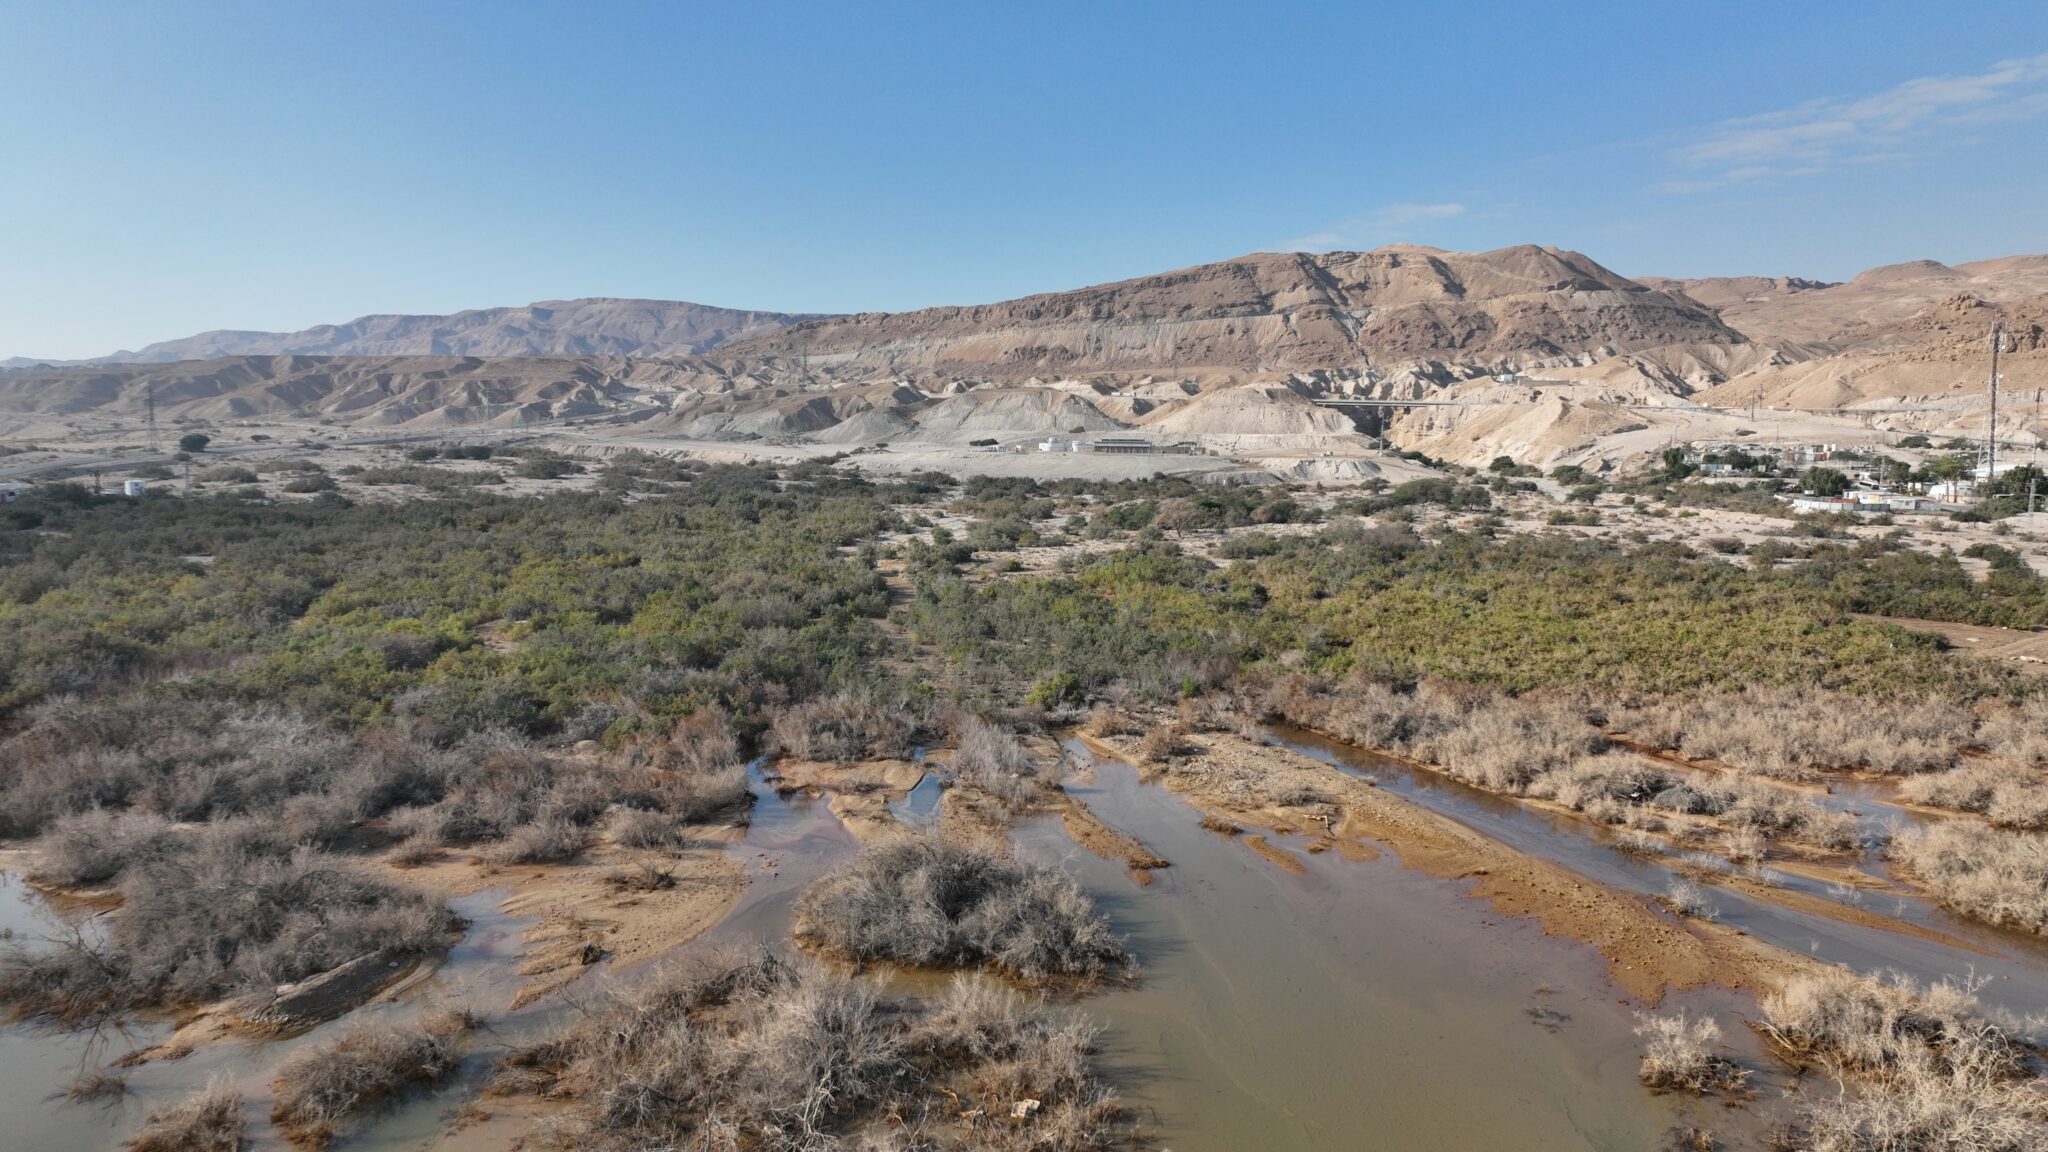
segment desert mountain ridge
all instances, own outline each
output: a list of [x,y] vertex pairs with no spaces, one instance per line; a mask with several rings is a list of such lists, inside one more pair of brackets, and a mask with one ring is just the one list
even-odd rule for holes
[[2048,293],[2048,254],[2014,256],[1949,265],[1928,259],[1874,267],[1845,282],[1833,283],[1790,277],[1642,278],[1646,284],[1681,293],[1715,309],[1724,321],[1755,342],[1819,345],[1836,352],[1881,345],[1892,326],[1905,324],[1935,305],[1968,296],[1999,306]]
[[[293,350],[213,355],[238,344],[238,334],[208,334],[135,353],[186,359],[0,369],[0,410],[19,431],[135,421],[152,395],[163,419],[199,422],[298,420],[380,429],[529,428],[589,419],[662,442],[829,446],[850,451],[1005,444],[1118,430],[1315,476],[1364,474],[1348,460],[1387,440],[1456,462],[1622,460],[1691,434],[1736,435],[1702,413],[1773,408],[1872,426],[1964,434],[1977,425],[1990,326],[2006,325],[2007,388],[2048,387],[2048,256],[2018,256],[1947,266],[1929,260],[1876,268],[1845,282],[1756,277],[1628,279],[1577,252],[1529,244],[1471,254],[1401,244],[1367,252],[1261,253],[1127,280],[989,304],[835,316],[745,312],[655,301],[591,299],[428,317],[375,317],[270,339]],[[1319,406],[1349,399],[1388,405],[1368,409]]]
[[[240,356],[313,355],[387,357],[395,356],[548,357],[601,356],[664,357],[704,353],[730,341],[746,339],[817,315],[733,309],[679,301],[598,297],[461,311],[445,315],[377,314],[289,333],[220,329],[69,364],[162,363]],[[19,357],[0,362],[0,368],[22,367],[45,362]]]
[[1449,360],[1502,367],[1687,344],[1739,345],[1745,339],[1697,301],[1624,278],[1579,253],[1527,244],[1474,255],[1400,244],[1365,252],[1261,253],[1113,283],[984,305],[842,316],[806,321],[724,347],[721,356],[803,360],[813,368],[874,373],[1007,379],[1090,372],[1272,373]]

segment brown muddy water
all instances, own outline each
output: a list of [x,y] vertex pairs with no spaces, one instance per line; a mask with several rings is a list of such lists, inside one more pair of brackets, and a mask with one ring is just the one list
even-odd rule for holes
[[[1978,997],[1987,1005],[2021,1015],[2039,1013],[2048,1002],[2048,941],[2029,933],[1997,927],[1944,910],[1916,891],[1890,881],[1882,860],[1867,852],[1862,866],[1874,877],[1892,884],[1883,890],[1845,890],[1791,873],[1765,868],[1758,878],[1799,892],[1941,932],[1963,946],[1811,914],[1717,886],[1708,893],[1718,921],[1788,950],[1805,953],[1868,974],[1900,972],[1924,983],[1945,979],[1984,981]],[[1584,821],[1533,808],[1387,757],[1300,729],[1278,726],[1268,732],[1271,742],[1322,761],[1346,773],[1371,780],[1389,793],[1457,820],[1499,842],[1552,861],[1614,888],[1653,896],[1667,891],[1677,876],[1669,859],[1647,859],[1618,850],[1611,834]],[[1857,813],[1869,827],[1922,824],[1928,817],[1887,803],[1874,789],[1853,783],[1822,799],[1833,809]],[[1692,863],[1727,869],[1725,861],[1687,856]]]
[[[522,935],[531,922],[506,915],[499,906],[504,893],[490,889],[449,901],[469,924],[462,939],[432,975],[394,997],[287,1039],[232,1041],[202,1048],[185,1058],[127,1069],[128,1094],[109,1105],[67,1103],[62,1093],[73,1078],[166,1037],[171,1029],[163,1022],[136,1022],[95,1032],[53,1030],[25,1024],[0,1025],[0,1152],[92,1152],[120,1147],[152,1110],[166,1107],[222,1076],[244,1092],[253,1150],[289,1148],[267,1123],[276,1064],[304,1045],[323,1043],[360,1020],[400,1019],[459,1002],[484,1012],[490,1024],[476,1035],[454,1082],[433,1095],[414,1097],[345,1135],[336,1147],[374,1152],[420,1149],[471,1152],[511,1148],[519,1128],[487,1124],[451,1132],[452,1110],[481,1084],[495,1061],[512,1047],[538,1038],[565,1024],[605,979],[631,979],[636,973],[609,973],[608,962],[565,992],[515,1011],[508,1008],[523,980],[517,970]],[[702,939],[702,947],[786,940],[794,895],[858,846],[822,801],[779,796],[757,762],[749,769],[756,802],[747,832],[727,849],[749,869],[749,888],[734,909]],[[71,926],[16,876],[0,871],[0,929],[22,942],[61,938]]]
[[[1201,828],[1195,809],[1124,764],[1095,758],[1092,783],[1067,788],[1109,824],[1140,836],[1171,864],[1142,889],[1132,884],[1120,863],[1101,860],[1067,840],[1057,821],[1034,821],[1018,833],[1025,854],[1064,866],[1083,883],[1129,940],[1144,967],[1139,983],[1090,996],[1079,1008],[1106,1025],[1101,1041],[1109,1073],[1162,1146],[1181,1152],[1352,1150],[1655,1150],[1675,1124],[1705,1123],[1725,1132],[1761,1129],[1758,1116],[1649,1093],[1638,1084],[1634,1008],[1604,977],[1604,961],[1588,946],[1545,936],[1530,923],[1502,918],[1449,882],[1405,870],[1390,853],[1368,863],[1302,852],[1300,841],[1275,840],[1298,855],[1306,874],[1283,871],[1238,842]],[[1739,1006],[1732,996],[1692,996],[1666,1001],[1726,1015]],[[1750,1066],[1765,1064],[1739,1027],[1729,1038]],[[1092,759],[1077,743],[1069,751],[1083,765]]]
[[[1755,1006],[1728,993],[1690,993],[1666,1001],[1722,1018],[1731,1053],[1763,1076],[1762,1102],[1738,1108],[1650,1094],[1636,1082],[1635,1006],[1604,978],[1604,961],[1587,946],[1549,936],[1464,895],[1463,884],[1405,871],[1391,853],[1368,863],[1306,853],[1301,842],[1278,839],[1306,868],[1299,876],[1200,826],[1192,807],[1122,764],[1104,760],[1070,790],[1109,824],[1139,836],[1173,864],[1140,889],[1122,867],[1074,846],[1055,819],[1033,820],[1016,834],[1022,854],[1064,866],[1092,893],[1140,958],[1142,978],[1066,1005],[1102,1023],[1102,1064],[1157,1147],[1180,1152],[1354,1150],[1657,1150],[1675,1125],[1710,1126],[1732,1147],[1755,1147],[1779,1080],[1738,1020]],[[300,1045],[328,1039],[347,1019],[286,1041],[229,1043],[131,1072],[129,1097],[110,1108],[68,1105],[54,1096],[76,1074],[159,1037],[161,1027],[107,1039],[10,1026],[0,1032],[0,1147],[60,1151],[115,1148],[147,1114],[224,1074],[245,1091],[257,1149],[283,1147],[267,1126],[268,1082],[278,1060]],[[595,973],[561,995],[510,1013],[522,922],[502,915],[498,893],[485,892],[454,902],[471,927],[441,970],[391,1004],[362,1009],[354,1017],[412,1013],[460,999],[491,1017],[453,1086],[360,1127],[339,1148],[477,1152],[511,1148],[525,1123],[515,1117],[454,1129],[450,1119],[504,1049],[563,1025],[606,979],[634,979],[637,972]],[[756,764],[751,827],[728,849],[749,868],[749,888],[730,914],[690,948],[786,945],[795,895],[858,847],[823,801],[778,793]],[[0,887],[0,921],[29,938],[54,928],[40,902],[12,880]],[[935,780],[910,811],[912,819],[937,810]]]
[[[305,1045],[321,1043],[358,1021],[404,1018],[442,1006],[465,1002],[493,1015],[493,1029],[480,1034],[470,1061],[479,1072],[505,1043],[538,1022],[533,1016],[503,1012],[518,984],[516,957],[525,923],[499,912],[500,893],[486,891],[449,902],[470,923],[463,937],[438,970],[393,997],[291,1038],[238,1040],[206,1046],[179,1060],[149,1063],[126,1071],[127,1094],[109,1104],[73,1104],[64,1100],[64,1087],[81,1072],[90,1072],[170,1034],[165,1022],[147,1021],[93,1031],[64,1031],[17,1023],[0,1028],[0,1149],[64,1152],[118,1148],[152,1111],[173,1104],[219,1077],[236,1085],[246,1096],[253,1148],[285,1147],[267,1123],[272,1072],[279,1061]],[[0,873],[0,927],[13,928],[15,940],[32,942],[60,935],[66,923],[16,877]],[[437,1126],[438,1108],[424,1118],[405,1109],[348,1141],[349,1148],[403,1148],[402,1138]]]

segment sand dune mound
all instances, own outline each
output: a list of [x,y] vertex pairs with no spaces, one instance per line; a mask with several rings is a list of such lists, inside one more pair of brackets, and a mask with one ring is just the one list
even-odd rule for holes
[[905,410],[927,402],[928,396],[912,388],[894,383],[818,391],[779,386],[711,393],[678,393],[673,400],[669,412],[643,424],[645,430],[674,433],[694,439],[744,440],[812,437],[826,433],[850,419],[876,411]]
[[685,420],[675,428],[683,435],[694,438],[713,439],[786,438],[821,431],[841,422],[849,405],[824,396],[798,397],[762,405],[739,405],[704,411]]
[[917,428],[912,419],[901,411],[893,409],[875,409],[854,415],[832,426],[809,435],[808,440],[818,443],[852,446],[878,444],[910,436]]
[[916,438],[927,441],[957,443],[977,438],[1114,431],[1126,426],[1077,396],[1052,389],[980,389],[941,400],[916,415]]
[[1576,400],[1561,390],[1545,390],[1523,403],[1415,410],[1398,421],[1392,433],[1397,443],[1455,463],[1482,466],[1501,454],[1537,467],[1548,467],[1555,461],[1597,447],[1602,439],[1647,427],[1643,415],[1612,400]]
[[1142,423],[1148,431],[1164,437],[1192,437],[1213,434],[1277,436],[1353,435],[1356,430],[1352,420],[1341,411],[1317,406],[1287,387],[1272,385],[1229,388],[1203,394]]

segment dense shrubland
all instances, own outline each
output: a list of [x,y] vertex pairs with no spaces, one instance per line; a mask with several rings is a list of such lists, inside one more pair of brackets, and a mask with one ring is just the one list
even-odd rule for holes
[[1894,541],[1879,540],[1812,549],[1806,562],[1777,576],[1781,582],[1811,589],[1851,611],[1986,625],[2034,628],[2048,623],[2048,581],[2035,573],[2011,550],[1983,544],[1973,546],[1964,554],[1987,560],[1991,566],[1990,579],[1979,581],[1949,553],[1932,554],[1903,548]]
[[749,960],[706,960],[669,969],[629,990],[612,990],[563,1035],[517,1053],[502,1065],[491,1090],[502,1095],[537,1092],[569,1102],[569,1121],[553,1135],[555,1146],[606,1150],[663,1147],[903,1150],[953,1148],[1071,1152],[1112,1147],[1124,1135],[1115,1098],[1091,1070],[1092,1030],[1081,1021],[1050,1016],[990,980],[961,977],[921,1009],[885,1000],[872,984],[819,965],[764,956]]
[[[1318,518],[1291,495],[1164,479],[1116,484],[971,481],[952,504],[981,522],[963,535],[888,546],[901,507],[951,493],[943,476],[877,486],[816,463],[784,470],[709,468],[625,453],[593,491],[511,500],[477,486],[500,473],[417,462],[356,481],[428,484],[433,498],[367,508],[336,496],[268,506],[233,497],[113,501],[55,485],[0,513],[0,838],[40,837],[39,879],[64,887],[115,887],[125,903],[104,938],[0,958],[0,1000],[59,1019],[218,997],[314,975],[376,948],[434,949],[454,927],[435,902],[352,868],[351,854],[401,841],[406,860],[458,847],[506,864],[570,859],[603,836],[634,850],[673,847],[687,824],[725,818],[746,802],[745,757],[761,751],[842,763],[950,742],[953,777],[1018,808],[1047,786],[1004,725],[973,719],[1031,706],[1065,718],[1103,701],[1162,712],[1191,699],[1219,715],[1178,717],[1145,733],[1148,755],[1179,756],[1185,732],[1276,716],[1426,762],[1463,781],[1643,830],[1719,821],[1732,856],[1755,861],[1774,843],[1832,851],[1854,845],[1852,825],[1767,780],[1843,769],[1901,775],[1908,797],[2023,830],[2048,823],[2036,773],[2048,765],[2048,727],[2031,720],[2032,684],[1858,612],[2020,625],[2048,620],[2045,583],[1993,552],[1991,580],[1893,541],[1804,543],[1799,565],[1743,567],[1681,547],[1429,528],[1420,504],[1487,510],[1486,489],[1426,482],[1332,509],[1320,530],[1243,536],[1204,560],[1181,535]],[[616,1005],[525,1067],[575,1100],[582,1119],[628,1144],[782,1138],[809,1147],[896,1117],[904,1147],[923,1140],[933,1082],[997,1108],[929,1139],[985,1147],[1093,1148],[1103,1138],[1107,1101],[1085,1072],[1085,1031],[1037,1023],[979,983],[924,1018],[885,1007],[863,986],[807,968],[755,964],[651,990],[638,1020]],[[1081,894],[1061,875],[933,842],[878,848],[804,896],[807,940],[846,957],[930,966],[982,966],[1025,978],[1112,973],[1128,959]],[[2048,878],[2039,843],[1969,822],[1899,843],[1907,870],[1953,907],[2040,930]],[[1128,546],[1069,558],[1051,577],[961,576],[974,554],[1058,538],[1127,539]],[[905,650],[881,627],[890,600],[877,565],[892,553],[915,582]],[[1737,770],[1721,777],[1654,761],[1615,746],[1609,733]],[[1682,1058],[1697,1029],[1671,1034],[1675,1084],[1699,1071]],[[1004,1122],[1022,1098],[1045,1110]]]
[[122,502],[53,487],[24,502],[38,529],[0,532],[0,709],[152,677],[175,676],[208,697],[290,704],[309,714],[353,723],[402,713],[447,735],[497,725],[545,735],[595,698],[627,698],[652,715],[675,717],[710,699],[741,697],[754,707],[863,679],[887,596],[869,565],[839,552],[894,523],[889,500],[913,494],[834,476],[783,486],[772,473],[736,468],[702,472],[673,493],[630,503],[600,492],[525,499],[472,496],[357,508],[335,499],[264,507],[217,499]]
[[1267,538],[1263,555],[1220,568],[1161,540],[1083,560],[1056,578],[968,583],[943,570],[923,572],[910,616],[916,635],[970,670],[993,666],[1032,676],[1069,672],[1092,694],[1116,687],[1161,699],[1219,684],[1241,668],[1290,663],[1330,677],[1358,671],[1395,682],[1434,677],[1521,692],[1559,686],[1618,694],[1657,695],[1754,684],[1816,685],[1871,696],[1940,690],[1972,697],[2023,690],[1998,669],[1955,665],[1936,639],[1847,615],[1850,605],[1812,581],[1744,570],[1667,544],[1636,548],[1582,539],[1521,536],[1498,540],[1449,532],[1428,546],[1406,530],[1346,521],[1307,537]]
[[886,597],[868,560],[841,552],[895,522],[889,500],[910,495],[812,469],[801,479],[750,469],[688,470],[674,494],[627,503],[612,495],[434,500],[365,510],[335,499],[266,507],[219,499],[106,501],[60,486],[40,491],[0,535],[0,838],[39,837],[35,878],[60,887],[111,887],[123,903],[104,934],[0,951],[0,1000],[19,1012],[72,1020],[153,1005],[183,1005],[301,980],[372,952],[428,952],[446,945],[457,924],[435,901],[359,869],[352,856],[402,839],[404,861],[460,846],[502,864],[565,861],[612,828],[637,847],[674,844],[682,824],[726,818],[748,801],[742,754],[779,713],[841,688],[888,694],[868,670]]

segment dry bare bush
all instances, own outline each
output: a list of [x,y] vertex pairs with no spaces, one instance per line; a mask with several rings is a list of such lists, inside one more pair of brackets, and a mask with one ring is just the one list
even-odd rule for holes
[[2004,764],[1979,762],[1942,772],[1924,774],[1904,781],[1899,788],[1901,797],[1913,803],[1984,815],[1996,826],[2019,829],[2048,828],[2048,778]]
[[664,811],[683,823],[700,823],[728,817],[752,803],[744,764],[735,762],[713,770],[674,774],[660,778],[655,789]]
[[1348,742],[1372,748],[1415,755],[1463,726],[1474,705],[1491,699],[1494,694],[1460,685],[1426,681],[1410,692],[1364,677],[1355,677],[1320,693],[1299,677],[1283,683],[1267,696],[1268,706],[1288,721],[1325,731]]
[[1091,1065],[1095,1029],[1076,1017],[1055,1018],[1027,1007],[1015,992],[986,977],[968,975],[955,979],[908,1036],[908,1046],[927,1065],[956,1070],[969,1099],[986,1105],[972,1118],[973,1146],[995,1149],[1083,1149],[1100,1147],[1113,1138],[1120,1110],[1112,1093],[1095,1079]]
[[2043,715],[2039,709],[2015,705],[2007,705],[1987,710],[1978,723],[1975,741],[1988,752],[2016,766],[2037,768],[2048,767],[2048,715]]
[[776,746],[783,754],[805,760],[848,763],[877,758],[901,759],[911,755],[924,718],[906,702],[843,693],[784,707],[776,714],[771,731]]
[[617,890],[650,892],[671,889],[676,886],[674,866],[667,866],[652,860],[640,860],[631,865],[613,871],[605,877],[607,885]]
[[736,740],[723,716],[700,713],[682,722],[668,736],[636,745],[615,758],[552,754],[521,736],[500,730],[481,733],[447,753],[458,766],[439,801],[397,811],[391,821],[393,830],[417,843],[421,852],[429,845],[483,845],[482,858],[499,864],[560,862],[572,858],[587,842],[600,819],[619,807],[661,812],[672,824],[714,818],[750,800]]
[[614,842],[623,847],[643,850],[673,848],[681,841],[681,829],[676,819],[661,812],[642,809],[621,809],[613,818],[610,825],[610,833]]
[[74,1103],[96,1103],[109,1104],[122,1098],[127,1092],[127,1079],[124,1075],[105,1069],[87,1069],[82,1071],[65,1086],[65,1098]]
[[865,850],[852,864],[815,882],[798,900],[798,938],[830,952],[861,961],[882,960],[926,968],[992,967],[1029,980],[1057,976],[1094,978],[1128,967],[1130,957],[1086,894],[1064,873],[928,837],[905,838]]
[[1661,899],[1674,914],[1684,917],[1711,920],[1718,916],[1718,909],[1711,903],[1703,886],[1689,879],[1675,878]]
[[0,1001],[25,1014],[71,1022],[152,1006],[203,1003],[237,991],[299,981],[364,955],[385,950],[428,952],[448,945],[460,922],[436,900],[374,877],[329,854],[290,846],[256,821],[227,821],[191,829],[176,837],[177,851],[121,878],[122,907],[101,940],[75,935],[49,950],[30,951],[18,943],[0,945]]
[[2048,933],[2048,834],[2009,832],[1957,820],[1898,836],[1891,850],[1937,899],[1945,905],[1992,922],[2015,925],[2039,933]]
[[182,822],[271,812],[295,795],[326,790],[356,753],[349,740],[292,712],[142,691],[85,699],[57,698],[29,710],[21,730],[0,744],[0,835],[32,835],[44,830],[62,816],[104,808],[148,812]]
[[441,1083],[459,1067],[461,1038],[474,1028],[477,1021],[464,1011],[448,1011],[408,1024],[359,1024],[329,1043],[297,1052],[280,1064],[272,1086],[275,1098],[272,1118],[293,1142],[310,1147],[325,1147],[357,1117],[390,1105],[400,1094]]
[[1713,1090],[1738,1090],[1748,1076],[1731,1061],[1712,1050],[1721,1037],[1720,1024],[1710,1016],[1691,1017],[1682,1010],[1671,1017],[1638,1013],[1635,1034],[1646,1043],[1639,1074],[1643,1082],[1654,1089],[1703,1093]]
[[226,1079],[219,1079],[172,1107],[149,1114],[144,1124],[128,1142],[128,1152],[238,1152],[245,1147],[243,1110],[240,1096]]
[[1140,730],[1133,720],[1123,711],[1110,705],[1098,705],[1092,708],[1080,726],[1080,731],[1085,735],[1098,738],[1135,734]]
[[1516,795],[1526,794],[1538,779],[1607,748],[1607,740],[1599,728],[1589,723],[1582,709],[1565,702],[1516,701],[1500,698],[1469,710],[1457,725],[1433,739],[1412,744],[1416,754],[1455,778],[1491,790]]
[[1901,977],[1879,982],[1840,972],[1800,980],[1763,1000],[1765,1034],[1793,1057],[1820,1065],[1843,1087],[1833,1096],[1807,1098],[1803,1103],[1804,1147],[1819,1152],[2037,1152],[2048,1145],[2048,1097],[2033,1073],[2028,1049],[2009,1027],[1989,1018],[1978,1005],[1972,987],[1945,982],[1922,988]]
[[610,989],[570,1031],[509,1057],[493,1080],[493,1093],[538,1092],[570,1103],[560,1146],[602,1150],[668,1147],[809,1150],[943,1148],[1080,1152],[1108,1148],[1120,1137],[1115,1100],[1089,1067],[1092,1031],[1081,1021],[1049,1018],[990,980],[958,980],[927,1010],[883,1001],[874,985],[811,962],[790,963],[765,953],[752,959],[708,958],[670,968],[628,990]]
[[705,773],[715,771],[741,762],[741,746],[729,716],[721,708],[699,708],[679,720],[666,736],[655,742],[639,746],[634,753],[648,758],[652,767],[659,771]]
[[[699,823],[724,817],[751,803],[739,739],[728,716],[722,709],[702,708],[680,719],[665,736],[632,746],[625,754],[629,767],[646,772],[644,797],[652,803],[633,803],[634,807],[653,807],[683,823]],[[628,778],[616,800],[642,800],[633,793],[634,780]]]
[[1175,778],[1187,781],[1188,790],[1233,803],[1253,807],[1268,806],[1318,809],[1311,818],[1336,817],[1330,794],[1319,785],[1320,774],[1272,772],[1265,767],[1226,757],[1197,757],[1173,764],[1171,771]]
[[[1410,756],[1468,784],[1509,795],[1553,800],[1603,823],[1636,826],[1659,821],[1650,810],[1717,818],[1730,829],[1730,846],[1750,859],[1761,859],[1759,839],[1788,841],[1831,852],[1853,850],[1859,843],[1858,822],[1794,792],[1753,780],[1719,778],[1710,773],[1660,764],[1609,746],[1598,712],[1583,700],[1566,697],[1515,699],[1483,688],[1428,682],[1408,691],[1360,677],[1326,689],[1298,677],[1270,685],[1264,700],[1268,709],[1355,743]],[[1635,710],[1626,719],[1641,738],[1676,745],[1687,737],[1678,723],[1694,715],[1673,702]],[[1749,698],[1722,697],[1716,707]]]
[[955,782],[971,785],[995,797],[1012,809],[1023,808],[1036,792],[1033,768],[1022,744],[1010,733],[978,717],[962,716],[955,725],[956,748],[951,766],[951,774]]
[[1735,831],[1751,830],[1765,837],[1796,841],[1830,851],[1849,851],[1859,844],[1860,830],[1854,817],[1830,810],[1799,794],[1756,780],[1734,780],[1718,788],[1716,799],[1722,819]]
[[736,737],[723,714],[707,708],[679,723],[652,756],[551,755],[522,736],[504,729],[480,729],[448,748],[390,729],[373,729],[352,740],[292,713],[176,697],[162,700],[145,691],[85,700],[58,699],[34,709],[24,730],[6,741],[0,768],[0,829],[45,832],[42,870],[50,882],[73,886],[111,882],[135,859],[155,859],[173,840],[164,822],[260,820],[285,844],[338,845],[357,823],[399,813],[392,828],[410,840],[406,854],[417,861],[439,845],[494,844],[486,854],[503,862],[554,862],[572,856],[587,830],[610,808],[625,803],[660,809],[682,821],[708,818],[745,803],[748,795]]
[[1732,829],[1723,836],[1723,853],[1730,862],[1740,865],[1752,865],[1761,863],[1766,857],[1768,849],[1767,840],[1758,828],[1745,826]]
[[1637,830],[1629,830],[1618,835],[1615,841],[1615,848],[1628,854],[1646,858],[1652,858],[1664,855],[1667,849],[1663,842],[1643,831]]
[[1183,697],[1176,707],[1176,721],[1183,731],[1193,733],[1233,731],[1236,725],[1223,695],[1213,693],[1199,697]]
[[559,818],[544,818],[535,822],[518,826],[483,855],[487,862],[500,865],[543,864],[566,862],[580,853],[587,840],[586,830],[567,820]]
[[1972,741],[1977,722],[1970,712],[1953,702],[1929,696],[1875,701],[1822,690],[1753,686],[1746,689],[1664,701],[1628,710],[1615,719],[1632,737],[1701,760],[1714,760],[1740,770],[1786,779],[1811,779],[1820,772],[1857,769],[1899,775],[1938,770],[1951,765],[1958,750]]
[[66,888],[90,888],[112,881],[129,867],[161,860],[173,847],[175,833],[169,820],[151,813],[114,813],[100,808],[58,818],[50,830],[37,840],[35,858],[28,875],[39,882]]
[[1996,827],[2018,830],[2048,830],[2048,780],[2029,788],[2001,789],[1994,797],[1986,812],[1987,820]]
[[1298,677],[1277,682],[1264,697],[1267,708],[1291,722],[1313,727],[1354,744],[1405,755],[1437,767],[1457,779],[1493,790],[1522,796],[1540,778],[1606,749],[1606,739],[1581,703],[1560,698],[1513,699],[1491,690],[1429,680],[1409,691],[1364,677],[1355,677],[1322,690]]
[[1136,748],[1137,757],[1145,763],[1156,764],[1167,762],[1187,752],[1186,731],[1177,721],[1153,726],[1142,736]]

